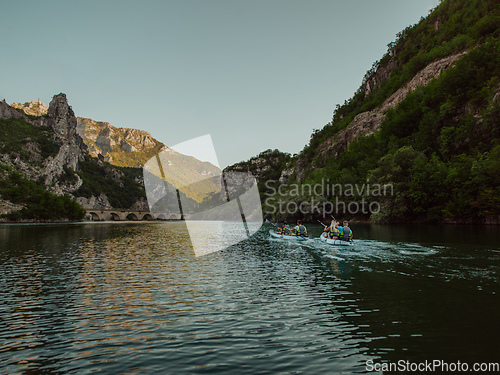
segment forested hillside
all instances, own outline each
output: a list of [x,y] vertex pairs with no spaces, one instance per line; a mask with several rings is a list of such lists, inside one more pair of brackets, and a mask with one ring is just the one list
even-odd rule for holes
[[[278,219],[301,217],[311,219],[322,216],[321,210],[314,210],[315,203],[320,202],[322,207],[334,207],[334,214],[349,218],[368,219],[379,222],[498,222],[500,214],[500,9],[498,1],[444,0],[428,17],[398,33],[396,40],[388,45],[388,51],[365,76],[360,87],[352,98],[336,106],[332,121],[312,135],[309,143],[293,162],[293,171],[278,194],[275,186],[262,192],[266,216]],[[313,187],[325,183],[338,189],[323,190],[321,195],[312,197],[310,189],[296,189],[296,185]],[[363,212],[347,208],[350,202],[372,204],[372,210]],[[290,209],[279,212],[277,204],[279,200]],[[304,212],[289,212],[301,205]],[[359,187],[346,193],[347,186]],[[371,184],[371,192],[366,189]]]

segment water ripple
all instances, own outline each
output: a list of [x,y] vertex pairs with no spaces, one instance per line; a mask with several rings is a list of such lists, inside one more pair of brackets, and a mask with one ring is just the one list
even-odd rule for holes
[[[394,242],[358,238],[355,248],[337,250],[313,240],[298,244],[269,240],[265,229],[245,242],[203,257],[196,257],[190,245],[188,233],[182,223],[104,224],[91,225],[45,226],[14,226],[0,230],[0,373],[86,373],[100,371],[108,373],[196,373],[200,372],[237,373],[347,373],[364,372],[367,359],[390,360],[407,353],[421,359],[448,344],[463,355],[472,355],[477,352],[455,349],[466,341],[462,336],[444,334],[441,325],[448,329],[459,326],[459,320],[445,319],[446,312],[430,311],[430,303],[446,300],[448,304],[469,314],[471,302],[482,302],[481,323],[474,331],[478,338],[486,337],[486,328],[496,319],[499,305],[496,295],[500,252],[490,247],[472,252],[459,252],[453,245]],[[433,350],[421,351],[423,341]],[[426,296],[420,300],[409,296]]]

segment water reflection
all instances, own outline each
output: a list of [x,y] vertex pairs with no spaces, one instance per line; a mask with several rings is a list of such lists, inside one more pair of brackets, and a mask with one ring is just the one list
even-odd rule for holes
[[[495,338],[500,333],[497,319],[500,309],[498,280],[500,253],[494,231],[485,230],[484,242],[461,243],[461,230],[444,229],[434,238],[425,227],[416,235],[413,227],[389,228],[378,226],[355,226],[356,247],[348,249],[335,249],[317,241],[296,243],[269,239],[266,228],[249,240],[203,257],[196,257],[184,223],[137,223],[22,226],[0,226],[0,372],[91,372],[100,370],[111,373],[135,372],[140,373],[213,371],[235,373],[298,372],[313,373],[364,372],[366,361],[429,360],[493,361],[500,348]],[[321,228],[312,226],[310,232],[319,235]]]

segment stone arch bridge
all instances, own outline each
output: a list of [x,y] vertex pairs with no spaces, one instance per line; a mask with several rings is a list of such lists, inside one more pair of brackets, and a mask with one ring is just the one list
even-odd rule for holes
[[98,210],[94,209],[87,209],[84,220],[89,221],[136,221],[171,220],[182,220],[181,214],[173,212],[169,213],[157,213],[148,211],[134,210],[106,209],[102,209]]

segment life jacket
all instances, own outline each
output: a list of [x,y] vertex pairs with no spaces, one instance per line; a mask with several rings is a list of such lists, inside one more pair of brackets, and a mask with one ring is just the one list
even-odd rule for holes
[[342,229],[340,230],[338,238],[341,240],[346,241],[350,241],[352,238],[352,232],[349,227],[342,227]]
[[298,228],[297,232],[297,236],[305,236],[306,234],[305,235],[306,230],[305,226],[301,225],[299,225]]
[[338,229],[334,227],[330,226],[332,227],[330,227],[329,236],[332,238],[338,235]]

